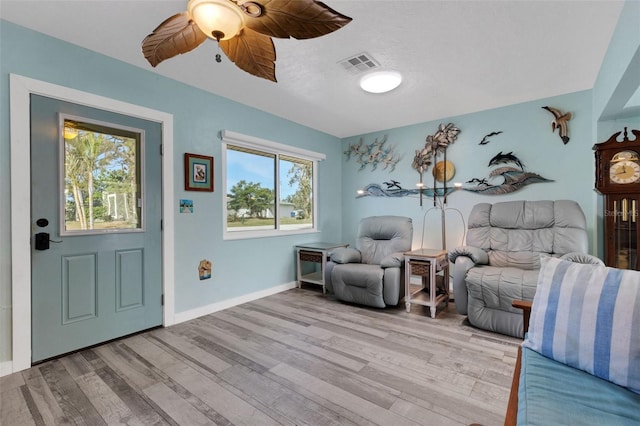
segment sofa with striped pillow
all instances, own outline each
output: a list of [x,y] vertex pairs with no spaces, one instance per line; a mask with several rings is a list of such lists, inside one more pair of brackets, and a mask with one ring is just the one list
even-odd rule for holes
[[536,294],[533,301],[528,332],[522,346],[518,392],[517,425],[559,425],[563,424],[590,425],[640,425],[640,272],[574,262],[543,256]]

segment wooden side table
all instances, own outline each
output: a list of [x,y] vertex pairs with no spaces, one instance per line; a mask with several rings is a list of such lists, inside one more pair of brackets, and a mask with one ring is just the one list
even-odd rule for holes
[[[422,248],[404,253],[405,259],[405,303],[407,312],[410,312],[411,304],[419,304],[430,308],[431,319],[436,317],[437,306],[444,301],[448,305],[449,295],[448,283],[449,273],[449,264],[446,250]],[[410,290],[410,280],[412,275],[420,276],[422,281],[421,288],[412,292]],[[444,279],[444,287],[438,295],[437,277],[441,275]]]
[[[348,244],[319,242],[300,245],[296,245],[297,273],[297,285],[300,289],[302,282],[304,282],[321,285],[324,294],[326,291],[324,275],[326,266],[330,253],[335,249],[341,247],[348,247]],[[302,275],[302,262],[312,262],[320,265],[320,270]]]

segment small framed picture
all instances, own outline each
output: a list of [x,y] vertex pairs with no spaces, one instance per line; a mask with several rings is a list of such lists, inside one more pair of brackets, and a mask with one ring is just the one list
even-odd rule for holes
[[193,200],[181,199],[180,200],[180,207],[179,209],[180,213],[192,213],[194,212],[193,207]]
[[204,191],[213,192],[214,190],[213,175],[213,165],[214,159],[213,157],[187,153],[184,156],[185,180],[185,190],[190,191]]

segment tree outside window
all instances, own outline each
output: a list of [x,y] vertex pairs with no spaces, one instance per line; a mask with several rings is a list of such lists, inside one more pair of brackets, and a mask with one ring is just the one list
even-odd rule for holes
[[141,228],[140,207],[137,201],[141,184],[139,180],[139,135],[132,135],[128,131],[64,119],[64,146],[64,232],[88,232],[92,231]]
[[236,232],[261,230],[282,231],[313,229],[315,224],[313,198],[314,161],[282,153],[276,153],[228,144],[226,148],[226,184],[227,188],[226,201],[227,210],[226,221],[226,232]]

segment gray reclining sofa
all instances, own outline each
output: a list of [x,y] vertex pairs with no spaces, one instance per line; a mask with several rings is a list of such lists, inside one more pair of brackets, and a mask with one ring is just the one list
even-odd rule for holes
[[586,221],[583,211],[575,201],[561,200],[557,201],[511,201],[492,204],[482,203],[474,206],[469,216],[466,245],[449,251],[451,265],[455,303],[458,312],[467,316],[470,323],[476,327],[522,338],[523,323],[520,311],[512,307],[512,300],[517,299],[531,301],[535,295],[541,254],[566,258],[583,263],[602,263],[598,258],[585,254],[588,249],[588,238],[586,230]]

